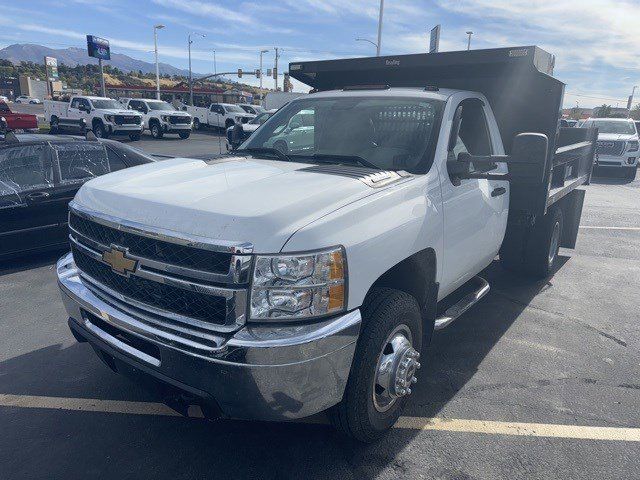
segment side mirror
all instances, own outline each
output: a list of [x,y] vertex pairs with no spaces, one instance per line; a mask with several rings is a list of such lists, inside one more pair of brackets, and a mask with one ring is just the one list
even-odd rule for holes
[[518,179],[530,182],[541,183],[544,179],[544,175],[548,158],[548,139],[546,135],[539,133],[520,133],[514,138],[511,151],[508,162],[510,176],[515,179]]

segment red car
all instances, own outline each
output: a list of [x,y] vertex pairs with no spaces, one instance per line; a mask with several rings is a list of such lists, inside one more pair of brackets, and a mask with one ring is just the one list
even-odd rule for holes
[[13,113],[6,103],[0,101],[0,133],[4,133],[15,130],[37,130],[38,127],[36,115],[23,113]]

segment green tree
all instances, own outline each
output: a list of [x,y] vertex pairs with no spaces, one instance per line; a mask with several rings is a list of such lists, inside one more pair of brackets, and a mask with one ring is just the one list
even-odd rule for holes
[[594,109],[594,115],[597,117],[604,118],[608,118],[612,116],[612,109],[611,105],[604,104]]

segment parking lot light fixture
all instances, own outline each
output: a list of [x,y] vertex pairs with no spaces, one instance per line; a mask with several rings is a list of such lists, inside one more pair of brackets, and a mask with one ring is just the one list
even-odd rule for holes
[[260,63],[259,67],[260,73],[260,83],[259,83],[261,90],[263,87],[262,79],[263,61],[263,56],[264,54],[269,52],[268,48],[260,51]]
[[155,58],[156,80],[156,97],[159,101],[160,97],[160,89],[159,68],[158,57],[157,34],[157,30],[165,28],[165,25],[161,24],[156,24],[158,25],[154,25],[154,46]]
[[359,41],[367,42],[371,44],[375,47],[376,47],[376,52],[378,49],[378,44],[374,42],[371,40],[364,38],[359,37],[354,40]]
[[471,40],[471,36],[475,33],[472,31],[467,31],[466,33],[468,36],[468,41],[467,50],[470,50]]
[[193,86],[192,73],[191,50],[191,45],[193,42],[192,35],[196,35],[203,38],[207,35],[196,32],[191,32],[188,36],[188,49],[189,71],[189,102],[192,107],[193,105]]

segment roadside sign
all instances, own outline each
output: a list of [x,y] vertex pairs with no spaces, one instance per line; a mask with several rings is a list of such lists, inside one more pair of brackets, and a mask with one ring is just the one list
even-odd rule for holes
[[90,57],[97,58],[101,60],[110,60],[110,50],[109,41],[105,39],[95,36],[91,35],[87,35],[87,42],[88,54]]
[[439,51],[439,47],[440,35],[441,26],[442,25],[438,24],[431,30],[430,34],[430,38],[429,53],[435,53]]
[[57,59],[53,57],[49,57],[45,56],[44,59],[46,70],[46,76],[49,81],[54,81],[59,78],[57,66]]

